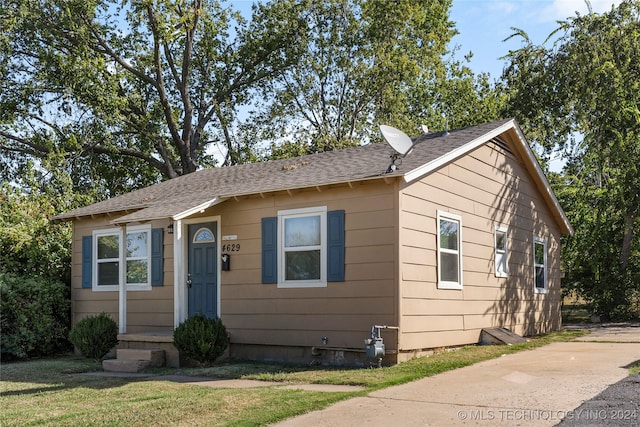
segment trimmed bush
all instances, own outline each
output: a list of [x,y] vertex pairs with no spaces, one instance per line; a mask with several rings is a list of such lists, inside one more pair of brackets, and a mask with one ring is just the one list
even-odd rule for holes
[[85,318],[78,322],[71,332],[69,339],[83,356],[97,360],[101,359],[114,347],[118,344],[117,336],[118,334],[118,328],[116,322],[105,313]]
[[229,345],[229,338],[225,327],[220,318],[208,318],[203,315],[197,315],[189,318],[175,329],[174,334],[174,345],[181,354],[204,365],[211,364],[222,355]]
[[55,355],[70,350],[71,346],[67,338],[70,324],[70,311],[69,290],[68,286],[58,281],[38,276],[24,276],[8,273],[0,273],[0,329],[2,336],[0,342],[0,351],[2,358],[15,359],[22,359]]

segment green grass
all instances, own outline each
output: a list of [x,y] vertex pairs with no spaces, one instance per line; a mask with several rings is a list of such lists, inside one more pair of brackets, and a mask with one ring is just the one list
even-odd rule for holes
[[562,320],[563,324],[575,323],[579,324],[586,323],[591,323],[591,317],[592,313],[588,308],[587,304],[571,303],[565,303],[562,308]]
[[552,333],[535,338],[526,343],[506,346],[466,346],[450,351],[446,351],[387,367],[371,369],[314,368],[278,365],[242,364],[225,365],[202,369],[187,369],[177,370],[180,374],[196,376],[211,376],[225,378],[239,378],[292,383],[331,384],[364,386],[369,391],[404,383],[450,370],[459,368],[514,352],[536,348],[553,342],[566,341],[588,333],[584,331],[566,331]]
[[635,362],[629,367],[629,371],[630,375],[636,374],[640,374],[640,360],[639,360]]
[[389,367],[369,369],[334,369],[252,363],[223,364],[212,368],[159,370],[153,372],[201,376],[266,380],[282,383],[348,384],[365,386],[364,391],[341,393],[283,389],[277,386],[260,387],[245,389],[213,388],[155,380],[151,378],[122,378],[86,376],[78,373],[101,370],[96,362],[72,357],[14,363],[3,363],[0,367],[0,426],[70,425],[125,425],[129,426],[168,425],[253,426],[272,423],[310,411],[321,409],[340,400],[369,393],[374,390],[410,381],[518,351],[524,351],[557,341],[567,341],[585,332],[579,331],[568,331],[542,336],[524,344],[510,346],[470,346],[425,357]]

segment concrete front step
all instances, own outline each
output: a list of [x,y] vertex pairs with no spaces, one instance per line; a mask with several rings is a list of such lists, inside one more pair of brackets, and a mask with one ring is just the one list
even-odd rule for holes
[[160,367],[164,366],[165,362],[165,354],[164,350],[156,349],[117,349],[116,353],[117,359],[122,360],[140,360],[149,361],[151,367]]
[[165,354],[164,350],[152,349],[116,349],[117,358],[103,361],[103,370],[110,372],[122,372],[133,373],[140,372],[148,367],[162,367],[165,363]]

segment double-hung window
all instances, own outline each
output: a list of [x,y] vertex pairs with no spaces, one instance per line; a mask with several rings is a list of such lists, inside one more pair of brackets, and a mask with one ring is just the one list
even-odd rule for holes
[[535,285],[535,289],[536,293],[545,293],[547,290],[547,241],[534,235],[533,252],[534,273]]
[[95,261],[95,275],[93,279],[94,290],[111,290],[114,286],[117,287],[120,279],[120,256],[121,234],[119,229],[94,231],[94,240],[96,247],[93,252],[96,256]]
[[438,263],[438,288],[443,289],[462,289],[462,229],[462,220],[460,216],[446,212],[438,211],[437,216],[437,228],[438,232],[437,237]]
[[508,266],[507,262],[508,248],[508,229],[504,227],[496,226],[494,234],[495,254],[495,277],[508,277]]
[[326,206],[306,208],[278,211],[278,216],[262,218],[261,224],[262,250],[262,284],[276,284],[280,288],[313,287],[326,287],[328,282],[345,282],[345,210],[327,211]]
[[150,282],[150,259],[149,261],[151,239],[150,234],[151,230],[150,227],[140,226],[138,227],[131,227],[127,228],[124,247],[126,260],[126,283],[128,287],[148,287]]
[[326,240],[327,214],[326,207],[300,209],[278,211],[278,246],[280,255],[278,287],[319,287],[326,286],[327,280],[326,256],[327,249]]
[[92,288],[97,291],[114,291],[118,289],[123,277],[128,290],[142,290],[151,289],[151,226],[134,226],[127,227],[124,234],[120,228],[103,230],[97,230],[93,232],[93,267]]

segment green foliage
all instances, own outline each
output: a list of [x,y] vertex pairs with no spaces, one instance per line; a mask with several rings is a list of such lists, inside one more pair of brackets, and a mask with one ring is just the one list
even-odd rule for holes
[[[233,2],[152,0],[147,2],[104,0],[73,2],[62,0],[26,0],[0,5],[0,26],[6,30],[0,38],[0,67],[3,77],[0,93],[0,173],[14,178],[29,160],[59,155],[57,166],[70,173],[76,186],[111,195],[218,164],[222,154],[224,165],[255,161],[265,157],[264,143],[274,145],[273,158],[334,149],[377,138],[377,124],[384,123],[404,128],[413,135],[419,123],[427,123],[432,129],[468,125],[495,119],[501,97],[485,76],[476,77],[459,61],[444,59],[449,44],[456,31],[448,16],[452,0],[424,1],[335,0],[325,1],[274,0],[256,3],[248,20],[233,9]],[[257,110],[244,121],[238,116],[251,107]]]
[[178,326],[174,332],[174,344],[181,354],[183,354],[189,358],[204,364],[211,364],[222,355],[229,345],[229,338],[225,327],[220,318],[211,319],[203,315],[197,315],[189,318]]
[[114,347],[118,344],[117,336],[118,334],[118,328],[116,322],[105,313],[87,317],[79,321],[72,330],[69,336],[70,340],[73,344],[83,356],[97,360],[102,358]]
[[296,63],[279,73],[277,83],[263,89],[262,102],[248,120],[252,124],[243,129],[247,139],[256,136],[271,144],[270,158],[282,158],[358,145],[369,140],[378,141],[378,125],[382,123],[403,128],[410,134],[417,134],[419,123],[425,123],[435,130],[443,130],[446,125],[460,127],[497,119],[501,100],[498,88],[492,87],[487,76],[474,76],[470,69],[454,59],[446,60],[447,46],[456,32],[448,15],[451,2],[446,0],[429,2],[413,0],[389,1],[367,0],[334,0],[322,2],[311,2],[305,12],[307,19],[304,49]]
[[61,282],[41,277],[20,276],[13,274],[0,272],[0,329],[2,333],[0,344],[2,356],[21,359],[54,355],[69,349],[69,343],[67,339],[70,321],[70,314],[69,291],[67,286]]
[[63,281],[69,284],[70,276],[71,227],[67,224],[51,224],[47,218],[57,212],[51,197],[34,193],[28,193],[16,188],[6,185],[0,188],[0,252],[2,256],[0,263],[0,272],[10,272],[27,276],[37,275]]
[[509,62],[503,76],[510,92],[510,114],[517,118],[534,143],[543,148],[546,155],[560,149],[568,163],[563,175],[555,178],[553,185],[576,230],[575,236],[566,239],[563,255],[568,273],[563,285],[567,288],[578,290],[588,301],[595,313],[606,319],[623,319],[640,316],[638,309],[638,295],[640,291],[640,219],[640,106],[640,1],[626,0],[602,15],[591,13],[566,19],[549,38],[556,38],[551,46],[535,46],[520,29],[514,34],[523,38],[524,47],[507,55]]
[[83,2],[60,0],[27,0],[0,4],[0,27],[6,30],[0,38],[0,62],[3,79],[0,88],[0,166],[6,165],[5,170],[15,172],[14,163],[61,153],[67,171],[76,175],[73,182],[108,191],[117,191],[196,171],[199,166],[216,164],[216,160],[206,148],[212,143],[227,155],[225,162],[232,163],[251,157],[233,138],[233,125],[239,106],[248,104],[254,89],[269,82],[273,75],[294,62],[303,23],[302,3],[294,0],[277,0],[256,4],[249,23],[224,2],[195,0],[190,2],[161,0],[139,1],[100,0]]

